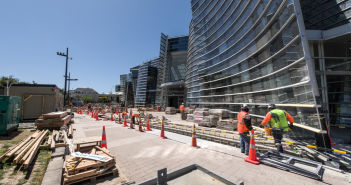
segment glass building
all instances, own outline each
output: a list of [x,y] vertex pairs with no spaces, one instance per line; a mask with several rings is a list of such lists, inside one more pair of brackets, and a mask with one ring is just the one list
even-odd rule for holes
[[346,0],[234,0],[191,0],[192,20],[190,24],[188,53],[186,71],[187,105],[190,106],[228,109],[235,115],[240,109],[240,105],[244,103],[250,105],[252,115],[258,123],[267,114],[267,104],[274,103],[294,116],[296,128],[290,135],[294,137],[324,136],[328,127],[342,125],[346,127],[351,127],[351,80],[350,63],[351,55],[350,46],[350,36],[351,0]]
[[159,58],[158,58],[151,60],[140,65],[138,69],[138,73],[136,89],[136,93],[134,105],[136,107],[143,107],[153,105],[157,104],[156,103],[157,96],[158,69],[160,62]]
[[[162,83],[160,87],[162,92],[161,95],[162,96],[161,101],[161,106],[166,107],[174,107],[178,108],[183,101],[184,103],[185,89],[185,69],[187,58],[188,36],[169,37],[163,34],[166,37],[161,37],[161,51],[164,51],[163,74]],[[163,41],[162,38],[166,38]]]

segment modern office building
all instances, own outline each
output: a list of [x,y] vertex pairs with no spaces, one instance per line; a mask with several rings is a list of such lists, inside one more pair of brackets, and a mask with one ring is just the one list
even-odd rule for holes
[[188,36],[169,37],[163,34],[162,33],[161,40],[161,52],[164,60],[163,65],[163,75],[161,87],[161,106],[166,107],[178,107],[184,101],[185,91],[185,69],[187,56],[188,40]]
[[126,92],[125,94],[126,88],[126,86],[128,74],[123,74],[121,75],[120,76],[120,92],[122,92],[121,99],[119,100],[123,103],[121,104],[125,104],[126,96]]
[[[251,115],[259,122],[267,112],[267,105],[273,103],[292,114],[295,119],[296,125],[292,137],[304,137],[313,136],[325,138],[327,128],[335,126],[351,127],[351,71],[351,49],[351,0],[345,0],[246,0],[220,0],[216,1],[206,0],[191,0],[193,18],[190,24],[187,68],[186,72],[187,104],[200,107],[225,108],[237,113],[243,103],[249,104],[251,108]],[[336,134],[331,132],[332,137],[340,137]]]
[[151,60],[140,65],[139,69],[138,70],[138,75],[136,89],[136,96],[134,106],[137,107],[142,107],[154,105],[156,104],[157,95],[158,69],[160,62],[159,58],[158,58]]

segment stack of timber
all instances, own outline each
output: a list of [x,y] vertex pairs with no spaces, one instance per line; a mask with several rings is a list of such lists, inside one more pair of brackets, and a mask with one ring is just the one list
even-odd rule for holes
[[52,135],[49,136],[48,140],[48,144],[52,150],[53,149],[59,147],[65,147],[67,143],[67,137],[64,135],[66,135],[66,131],[64,130],[59,130],[61,131],[54,130],[52,134]]
[[22,165],[24,169],[27,169],[33,161],[33,160],[38,152],[41,144],[42,144],[46,137],[49,132],[48,130],[43,130],[41,131],[37,131],[30,136],[23,140],[21,142],[10,149],[0,157],[0,161],[1,161],[6,158],[11,158],[15,164]]
[[[100,148],[99,146],[94,146],[91,150],[86,153],[82,153],[78,152],[74,153],[67,157],[64,166],[64,185],[74,184],[85,181],[95,182],[97,178],[110,175],[116,176],[118,173],[116,166],[115,158],[111,155],[110,151],[104,148]],[[98,160],[102,158],[104,160]]]
[[63,126],[68,124],[71,120],[71,115],[67,115],[67,112],[53,112],[45,114],[44,114],[38,118],[35,122],[38,129],[58,129]]

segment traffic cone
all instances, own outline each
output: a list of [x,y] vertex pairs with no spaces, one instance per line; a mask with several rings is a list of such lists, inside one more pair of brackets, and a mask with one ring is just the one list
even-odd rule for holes
[[98,114],[98,112],[96,112],[95,117],[96,121],[99,121]]
[[92,118],[94,118],[94,112],[92,112],[91,117]]
[[245,161],[253,164],[257,164],[256,165],[260,164],[260,163],[257,158],[256,153],[255,142],[254,137],[254,133],[253,129],[251,130],[250,141],[249,156],[245,158]]
[[124,122],[123,127],[127,127],[126,115],[124,118]]
[[142,132],[143,132],[141,120],[139,118],[139,131]]
[[131,117],[130,128],[128,129],[134,129],[133,120],[134,122],[133,117]]
[[151,127],[150,129],[149,119],[147,119],[147,129],[146,127],[145,131],[152,131]]
[[196,148],[200,148],[201,147],[197,146],[196,133],[195,123],[193,127],[192,140],[192,145],[191,146]]
[[103,126],[102,139],[100,148],[101,147],[102,148],[106,148],[107,150],[107,144],[106,137],[105,126]]
[[162,119],[161,128],[161,132],[160,137],[163,139],[167,139],[166,135],[165,137],[164,128],[164,118]]
[[114,121],[113,117],[113,113],[111,111],[111,116],[110,120],[113,121]]

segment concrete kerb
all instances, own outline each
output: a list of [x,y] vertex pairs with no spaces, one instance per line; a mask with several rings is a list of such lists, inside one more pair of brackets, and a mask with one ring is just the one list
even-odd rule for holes
[[58,184],[62,184],[64,159],[67,152],[66,147],[59,147],[55,149],[51,157],[51,159],[46,170],[44,177],[42,181],[42,185],[47,185]]

